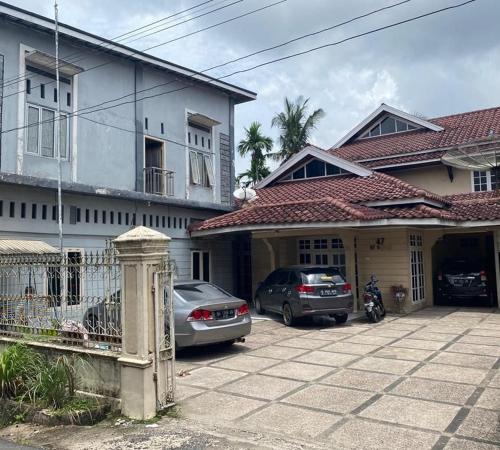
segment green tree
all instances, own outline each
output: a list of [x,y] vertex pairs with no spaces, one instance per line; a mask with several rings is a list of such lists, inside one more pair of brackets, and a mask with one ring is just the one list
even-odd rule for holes
[[266,159],[272,148],[273,142],[271,138],[264,135],[261,130],[261,124],[257,122],[252,122],[249,128],[245,128],[245,138],[241,140],[238,146],[238,151],[241,156],[245,156],[250,154],[251,158],[250,168],[246,171],[238,175],[237,179],[237,183],[246,178],[246,185],[252,185],[269,175],[270,171],[266,164]]
[[280,149],[271,155],[277,161],[285,161],[298,152],[307,145],[312,132],[316,127],[320,119],[325,116],[325,112],[321,108],[314,110],[309,116],[307,113],[309,99],[305,99],[300,95],[294,102],[285,97],[284,111],[277,114],[272,120],[272,126],[277,127],[280,131],[280,135],[279,139],[280,145]]

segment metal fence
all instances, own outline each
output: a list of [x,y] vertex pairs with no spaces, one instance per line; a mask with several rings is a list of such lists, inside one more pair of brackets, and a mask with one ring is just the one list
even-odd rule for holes
[[0,255],[0,335],[20,336],[60,343],[111,350],[121,350],[121,322],[120,301],[121,273],[114,248],[110,248],[97,252],[69,251],[63,254],[19,255]]

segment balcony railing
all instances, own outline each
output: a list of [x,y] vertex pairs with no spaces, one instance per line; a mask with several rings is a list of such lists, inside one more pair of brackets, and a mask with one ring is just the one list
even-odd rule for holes
[[167,170],[155,167],[145,167],[144,170],[144,174],[145,192],[147,193],[164,196],[174,196],[174,172]]

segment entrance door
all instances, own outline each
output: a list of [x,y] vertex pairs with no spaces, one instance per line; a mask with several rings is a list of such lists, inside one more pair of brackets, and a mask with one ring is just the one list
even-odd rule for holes
[[145,184],[145,192],[156,194],[163,195],[165,191],[164,168],[164,142],[148,138],[145,138],[145,172],[144,176]]

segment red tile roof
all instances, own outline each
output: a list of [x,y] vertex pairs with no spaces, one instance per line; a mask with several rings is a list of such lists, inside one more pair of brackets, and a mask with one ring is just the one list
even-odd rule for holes
[[[337,149],[332,149],[328,151],[339,157],[352,161],[360,161],[393,156],[395,159],[381,159],[362,164],[371,167],[376,167],[388,164],[397,164],[405,162],[419,161],[441,157],[446,149],[453,146],[466,144],[487,138],[491,132],[496,135],[500,135],[500,107],[492,108],[431,119],[429,121],[444,128],[444,131],[420,130],[382,136],[360,140],[347,144]],[[425,153],[420,152],[441,149],[441,152]]]

